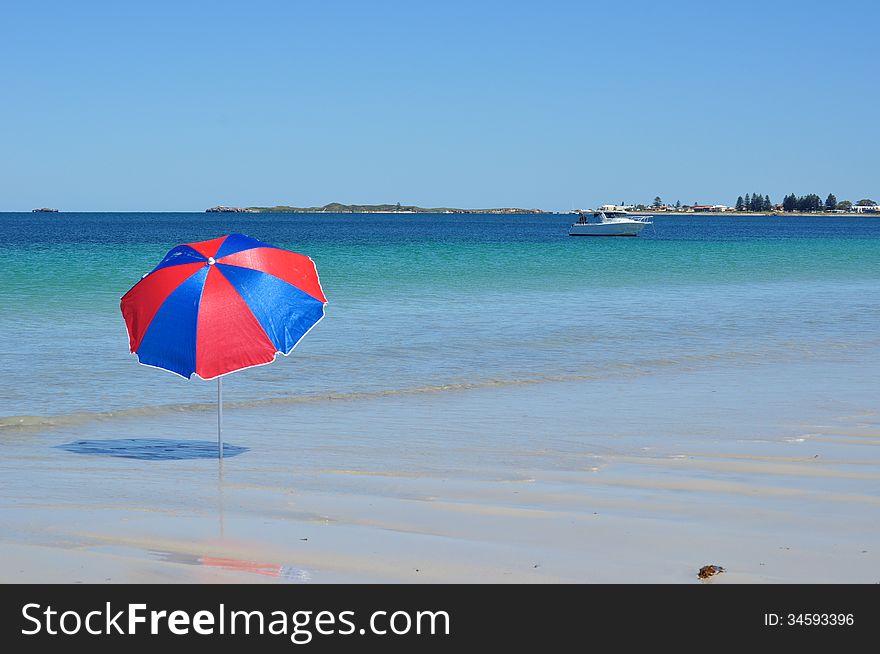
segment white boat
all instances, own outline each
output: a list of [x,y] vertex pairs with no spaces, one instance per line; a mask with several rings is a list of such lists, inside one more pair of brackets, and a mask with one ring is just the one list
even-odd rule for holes
[[592,212],[579,211],[579,221],[571,225],[569,232],[569,236],[636,236],[647,226],[653,224],[651,220],[652,216],[632,216],[624,209],[610,205],[606,205]]

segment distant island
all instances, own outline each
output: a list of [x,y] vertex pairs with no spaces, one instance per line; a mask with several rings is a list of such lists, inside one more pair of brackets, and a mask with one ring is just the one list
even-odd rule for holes
[[47,208],[43,207],[45,208],[37,208],[32,210],[33,213],[55,213],[59,212],[59,210],[54,208]]
[[209,213],[440,213],[463,214],[542,214],[547,212],[541,209],[534,208],[530,209],[511,207],[479,209],[469,209],[445,207],[426,208],[413,205],[389,204],[361,205],[349,205],[333,202],[320,207],[296,207],[284,205],[269,207],[238,207],[216,206],[205,210]]

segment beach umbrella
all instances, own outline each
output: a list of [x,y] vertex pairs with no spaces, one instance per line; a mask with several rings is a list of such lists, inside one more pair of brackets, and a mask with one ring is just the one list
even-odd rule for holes
[[180,245],[170,250],[158,265],[123,296],[120,303],[130,339],[130,350],[143,365],[164,369],[187,378],[196,375],[205,380],[217,379],[218,421],[218,453],[222,459],[222,376],[243,369],[271,363],[279,353],[288,355],[302,338],[323,318],[326,299],[321,288],[315,264],[309,257],[276,247],[241,234],[230,234],[216,239]]

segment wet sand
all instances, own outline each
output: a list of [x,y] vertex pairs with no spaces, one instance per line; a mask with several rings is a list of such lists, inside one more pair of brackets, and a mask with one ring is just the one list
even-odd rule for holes
[[[670,582],[687,583],[880,582],[880,418],[876,407],[877,383],[858,361],[812,362],[808,366],[787,362],[577,381],[231,409],[225,412],[225,442],[250,449],[219,464],[215,459],[146,460],[77,454],[58,447],[82,439],[213,439],[214,415],[205,410],[103,418],[46,429],[5,429],[0,436],[0,582]],[[699,567],[720,564],[727,571],[704,582],[696,580]]]

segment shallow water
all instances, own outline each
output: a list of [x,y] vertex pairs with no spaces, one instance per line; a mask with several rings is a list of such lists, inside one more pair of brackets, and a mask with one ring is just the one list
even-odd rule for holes
[[[628,378],[525,385],[238,409],[225,413],[226,442],[250,449],[219,464],[215,458],[81,456],[57,446],[85,440],[99,445],[181,434],[207,439],[215,425],[212,411],[197,411],[94,420],[44,431],[10,430],[0,440],[0,551],[5,561],[0,581],[410,581],[414,582],[639,581],[694,582],[697,568],[712,561],[727,568],[723,581],[876,582],[878,529],[880,440],[875,376],[857,364],[824,360],[822,378],[813,374],[818,361],[752,364],[729,372],[722,369],[666,371]],[[788,385],[799,379],[799,393],[792,397]]]

